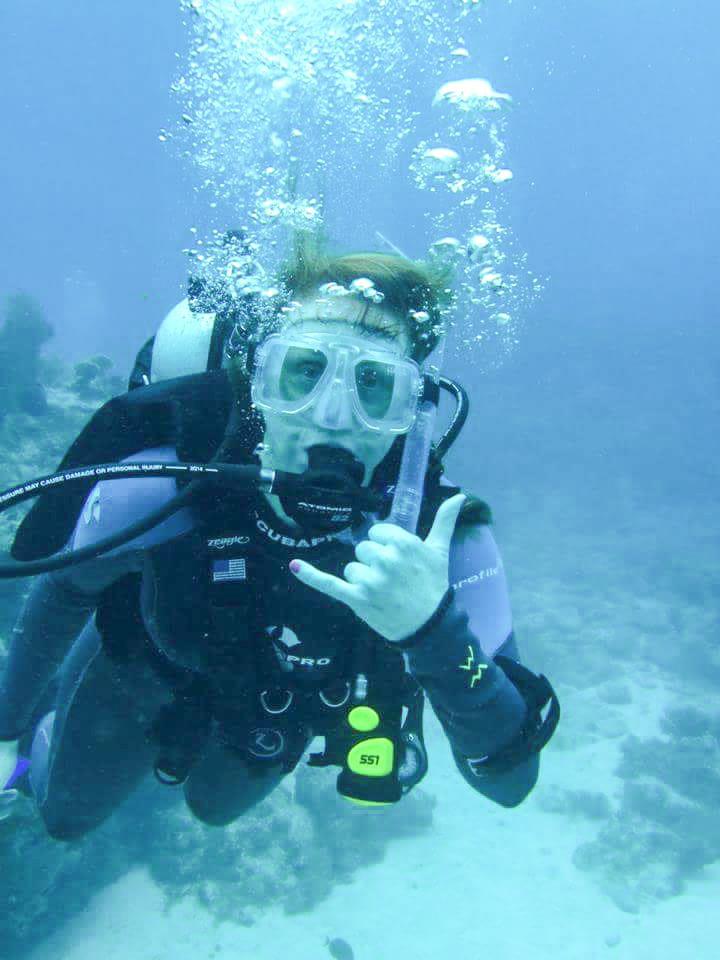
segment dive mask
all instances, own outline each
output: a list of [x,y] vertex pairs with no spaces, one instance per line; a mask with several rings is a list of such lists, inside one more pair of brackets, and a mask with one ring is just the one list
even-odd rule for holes
[[366,429],[397,435],[406,433],[413,424],[423,380],[419,367],[413,360],[399,356],[366,338],[339,334],[323,335],[290,331],[271,335],[257,347],[252,385],[252,400],[258,408],[291,415],[310,412],[315,423],[326,429],[337,430],[353,426],[352,413]]

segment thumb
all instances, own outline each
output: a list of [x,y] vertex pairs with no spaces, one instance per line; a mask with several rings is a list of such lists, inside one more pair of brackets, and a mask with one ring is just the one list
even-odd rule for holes
[[431,529],[424,541],[427,545],[440,550],[448,551],[459,514],[466,500],[466,495],[458,494],[442,503],[437,512]]

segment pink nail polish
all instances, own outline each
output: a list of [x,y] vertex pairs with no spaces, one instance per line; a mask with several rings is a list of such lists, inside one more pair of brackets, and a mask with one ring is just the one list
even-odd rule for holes
[[290,562],[289,566],[292,573],[295,574],[299,573],[301,566],[300,561],[294,560]]

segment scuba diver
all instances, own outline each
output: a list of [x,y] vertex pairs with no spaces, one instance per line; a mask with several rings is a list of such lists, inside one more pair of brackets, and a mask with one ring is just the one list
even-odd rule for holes
[[[433,382],[421,366],[436,345],[446,282],[421,263],[393,254],[328,255],[299,246],[280,278],[287,298],[261,330],[249,304],[222,310],[204,284],[195,284],[140,352],[127,394],[109,401],[92,419],[59,466],[77,481],[86,465],[112,461],[129,475],[46,488],[17,531],[12,553],[16,560],[61,559],[34,580],[18,620],[0,682],[0,740],[18,741],[17,765],[0,796],[0,818],[31,798],[52,837],[69,841],[99,826],[153,770],[160,782],[182,786],[190,811],[208,825],[226,825],[263,799],[293,770],[316,737],[324,738],[324,751],[309,754],[310,766],[339,766],[337,792],[360,805],[397,802],[427,771],[421,712],[427,695],[448,739],[459,771],[474,790],[504,807],[515,807],[529,794],[538,779],[539,755],[558,723],[559,707],[551,685],[520,665],[502,563],[490,527],[490,508],[445,480],[442,459],[467,410],[426,460],[417,533],[389,520],[392,499],[423,398],[432,398]],[[171,472],[189,461],[221,472],[252,464],[258,475],[294,476],[307,486],[243,489]],[[149,529],[95,555],[94,547],[191,489],[195,494]],[[446,379],[441,384],[463,406],[463,389]],[[76,551],[81,561],[58,566]]]

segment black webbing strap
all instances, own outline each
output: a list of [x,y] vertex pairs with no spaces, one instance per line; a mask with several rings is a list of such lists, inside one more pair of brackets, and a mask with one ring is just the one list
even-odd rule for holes
[[[478,759],[467,759],[467,765],[477,778],[509,771],[533,755],[539,753],[551,739],[560,719],[560,704],[554,690],[544,675],[536,675],[513,659],[499,655],[494,658],[494,663],[500,667],[522,696],[527,708],[527,716],[522,729],[517,737],[496,754]],[[544,718],[543,710],[550,705]]]

